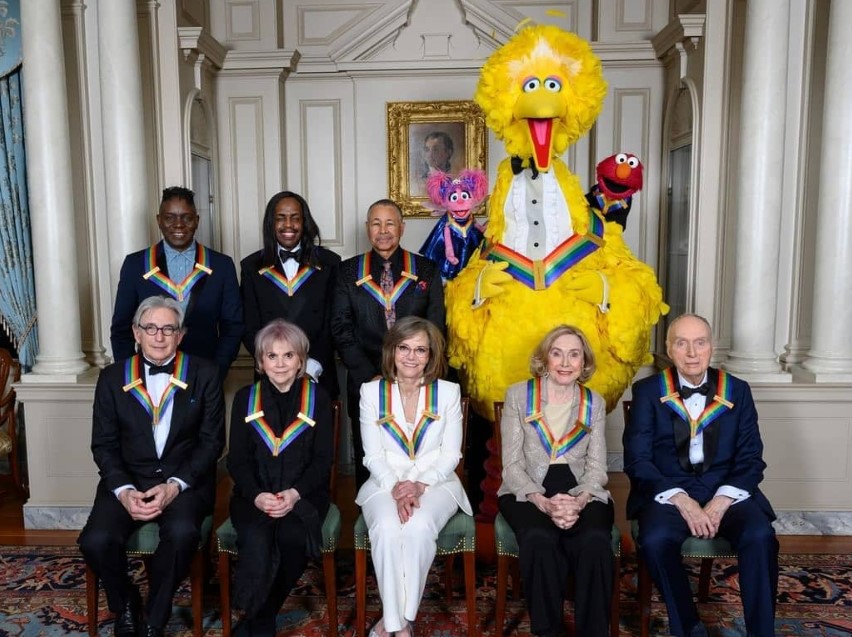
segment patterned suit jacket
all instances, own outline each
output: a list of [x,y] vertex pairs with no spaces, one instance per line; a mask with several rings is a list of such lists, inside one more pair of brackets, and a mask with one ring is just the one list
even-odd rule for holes
[[[361,384],[370,380],[380,373],[382,344],[383,338],[387,331],[384,308],[364,287],[355,284],[361,277],[359,269],[361,255],[342,261],[337,281],[332,308],[331,330],[335,345],[348,371],[348,388],[351,393],[356,393]],[[408,253],[413,260],[416,271],[417,280],[408,286],[396,302],[396,319],[414,315],[428,319],[445,333],[445,310],[440,272],[437,265],[432,261],[414,253]],[[400,248],[391,255],[392,271],[395,279],[401,277],[404,250]],[[370,276],[377,284],[380,280],[383,260],[377,253],[372,252]]]

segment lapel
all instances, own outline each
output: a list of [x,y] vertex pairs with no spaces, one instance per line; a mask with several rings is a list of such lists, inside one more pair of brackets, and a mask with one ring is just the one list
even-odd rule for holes
[[[200,298],[209,279],[211,278],[212,274],[201,277],[193,287],[189,295],[189,301],[186,310],[186,317],[190,316],[200,301]],[[212,267],[212,254],[209,248],[207,248],[207,253],[211,262],[211,269]],[[196,258],[197,256],[197,247],[196,249]],[[215,269],[212,270],[215,274]]]
[[194,395],[196,380],[196,369],[192,362],[192,358],[188,357],[189,361],[189,365],[187,373],[187,386],[186,390],[178,388],[175,394],[169,432],[163,451],[163,457],[166,457],[180,427],[184,426],[189,405],[190,400]]
[[[281,315],[291,320],[301,312],[312,295],[308,292],[318,278],[322,275],[322,271],[314,269],[311,275],[298,290],[295,291],[292,296],[289,296],[277,286],[274,282],[259,274],[255,275],[264,281],[269,298],[274,299],[274,303],[278,306]],[[276,260],[275,269],[282,276],[286,278],[286,274],[279,260]],[[299,269],[303,265],[299,263]]]
[[157,265],[165,276],[169,277],[168,266],[164,248],[164,240],[161,240],[157,245],[156,249],[156,253]]
[[[701,474],[705,469],[711,465],[717,451],[719,429],[712,422],[703,431],[703,447],[704,461],[698,465],[692,465],[689,459],[690,427],[688,423],[667,407],[661,406],[664,411],[669,413],[672,425],[675,445],[679,463],[685,471]],[[717,385],[718,371],[712,368],[707,369],[707,381],[709,389],[706,403],[711,402],[717,391]],[[676,389],[680,391],[680,383],[679,376],[675,369],[674,374]]]

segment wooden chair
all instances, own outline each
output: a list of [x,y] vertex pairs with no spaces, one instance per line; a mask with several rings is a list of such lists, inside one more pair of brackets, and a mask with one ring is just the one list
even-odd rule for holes
[[[698,601],[703,603],[708,600],[713,561],[717,558],[737,558],[736,553],[728,541],[721,537],[707,539],[688,537],[681,546],[681,557],[686,558],[696,558],[701,559],[698,588]],[[650,637],[650,620],[652,585],[652,580],[646,564],[642,558],[638,541],[639,529],[638,521],[631,520],[631,534],[636,550],[638,567],[637,586],[637,595],[640,608],[640,625],[641,637]],[[629,422],[631,401],[622,401],[625,429]]]
[[[213,519],[211,514],[203,520],[201,530],[201,540],[192,560],[190,568],[191,598],[193,621],[193,637],[201,637],[203,632],[203,601],[205,550],[211,534]],[[155,552],[159,542],[159,525],[155,522],[149,522],[138,528],[127,541],[127,555],[139,557],[146,561]],[[86,569],[86,589],[88,633],[91,637],[96,637],[98,630],[98,622],[97,618],[98,608],[99,578],[87,564]]]
[[[335,552],[339,541],[341,530],[341,516],[339,508],[333,503],[336,498],[337,454],[339,440],[340,420],[342,405],[338,399],[332,402],[333,437],[334,453],[330,477],[329,489],[332,500],[322,526],[322,563],[330,629],[328,634],[337,635],[338,624]],[[230,637],[232,628],[231,621],[231,601],[230,584],[231,558],[238,556],[237,533],[229,517],[216,531],[218,556],[218,573],[220,585],[220,598],[222,618],[223,637]]]
[[[513,600],[517,601],[520,596],[520,577],[518,565],[519,547],[514,531],[502,515],[498,513],[495,519],[494,529],[497,558],[495,619],[495,635],[502,635],[504,630],[506,603],[509,576],[511,571]],[[611,604],[610,631],[611,637],[618,637],[620,612],[619,584],[621,565],[621,534],[617,526],[613,525],[611,532],[611,541],[614,557],[614,583]],[[500,425],[502,418],[503,402],[494,402],[495,419],[494,424],[494,441],[497,448],[502,449]]]
[[[445,557],[444,585],[447,603],[451,603],[453,587],[452,580],[454,556],[459,553],[463,554],[466,603],[467,607],[468,637],[475,637],[479,634],[476,617],[475,548],[475,522],[473,517],[459,510],[446,524],[439,534],[437,540],[437,557]],[[356,593],[356,610],[355,631],[356,637],[363,637],[366,633],[366,591],[367,551],[371,550],[367,525],[361,513],[356,521],[354,531]],[[469,402],[468,397],[462,397],[462,456],[455,470],[463,484],[467,483],[464,473],[464,453],[466,442]]]
[[8,350],[0,348],[0,456],[7,456],[9,464],[9,474],[0,476],[0,484],[7,484],[16,495],[23,493],[24,489],[20,473],[20,462],[18,450],[18,439],[16,411],[17,405],[15,391],[11,384],[20,380],[20,364],[14,360]]

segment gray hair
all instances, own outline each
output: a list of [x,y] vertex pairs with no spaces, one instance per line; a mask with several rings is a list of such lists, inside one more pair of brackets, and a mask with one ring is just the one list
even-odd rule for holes
[[171,310],[175,314],[179,331],[183,331],[184,325],[184,311],[181,305],[173,298],[160,295],[156,295],[147,298],[142,301],[137,308],[133,318],[133,325],[137,327],[141,325],[141,321],[144,315],[150,310],[163,309]]
[[254,344],[256,368],[258,372],[262,372],[262,360],[264,355],[271,347],[273,343],[281,341],[289,343],[293,348],[301,363],[297,378],[305,375],[310,344],[308,337],[300,327],[283,319],[279,318],[271,321],[256,334]]
[[707,328],[708,332],[710,335],[711,343],[715,345],[712,328],[708,320],[702,316],[694,313],[682,313],[673,319],[669,324],[666,333],[666,344],[667,346],[671,344],[671,338],[676,324],[682,319],[689,318],[693,318],[703,323]]

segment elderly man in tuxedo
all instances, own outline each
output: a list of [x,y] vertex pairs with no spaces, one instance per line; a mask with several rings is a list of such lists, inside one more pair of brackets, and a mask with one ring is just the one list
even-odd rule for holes
[[111,326],[111,344],[114,360],[126,359],[134,354],[135,341],[131,328],[131,321],[140,302],[147,297],[164,294],[177,300],[184,313],[186,331],[179,347],[183,352],[215,361],[223,380],[238,352],[243,331],[242,307],[235,267],[232,259],[197,242],[195,236],[199,221],[192,190],[182,187],[168,187],[164,191],[156,220],[164,240],[125,257],[120,274]]
[[763,478],[765,465],[756,409],[747,383],[723,371],[709,367],[713,349],[712,331],[706,319],[689,313],[676,318],[669,327],[665,344],[674,366],[633,385],[631,413],[623,435],[625,470],[632,484],[627,504],[627,518],[639,520],[639,549],[667,606],[670,633],[679,637],[694,637],[708,635],[698,616],[680,554],[681,543],[688,537],[711,538],[718,536],[728,539],[738,554],[740,586],[747,632],[749,636],[772,637],[775,633],[774,621],[778,573],[778,544],[771,522],[776,517],[769,503],[758,487]]
[[335,345],[347,370],[347,390],[348,412],[352,424],[357,486],[362,486],[370,475],[363,463],[364,451],[360,432],[359,393],[362,384],[380,377],[383,337],[395,321],[407,316],[416,316],[427,319],[445,332],[445,310],[440,270],[432,260],[400,248],[400,241],[404,231],[402,212],[394,200],[382,199],[369,206],[366,227],[372,250],[341,262],[332,302],[331,331]]
[[[105,368],[98,378],[93,409],[92,452],[101,477],[90,516],[78,540],[84,558],[104,584],[110,610],[117,614],[115,632],[116,637],[161,636],[171,611],[173,594],[189,570],[192,557],[199,544],[202,520],[214,510],[216,463],[224,445],[224,402],[217,368],[206,360],[177,351],[184,333],[182,308],[176,300],[156,295],[140,302],[133,320],[133,335],[142,352]],[[125,543],[134,530],[151,520],[159,525],[159,543],[148,570],[149,592],[143,625],[139,592],[129,581]]]

